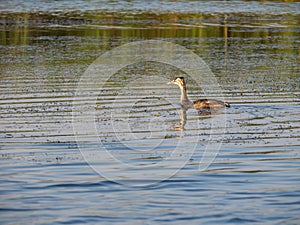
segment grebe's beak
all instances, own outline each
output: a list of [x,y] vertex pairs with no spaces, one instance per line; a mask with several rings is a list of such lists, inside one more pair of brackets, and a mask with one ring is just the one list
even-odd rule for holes
[[168,84],[174,84],[176,82],[173,80],[167,83]]

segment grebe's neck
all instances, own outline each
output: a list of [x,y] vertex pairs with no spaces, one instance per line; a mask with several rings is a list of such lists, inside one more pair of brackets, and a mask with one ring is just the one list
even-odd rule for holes
[[184,82],[183,84],[179,86],[181,91],[181,104],[185,106],[190,106],[192,103],[188,98],[186,91],[186,86]]
[[186,91],[186,89],[185,84],[184,86],[180,86],[181,94],[181,102],[184,102],[189,101]]

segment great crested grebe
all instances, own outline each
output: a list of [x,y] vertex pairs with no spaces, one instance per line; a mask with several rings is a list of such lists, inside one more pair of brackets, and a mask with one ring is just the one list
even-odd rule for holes
[[186,86],[185,82],[184,77],[178,77],[173,80],[167,83],[168,84],[175,84],[179,86],[181,91],[181,105],[187,108],[194,108],[198,110],[217,110],[223,107],[230,107],[230,105],[228,102],[224,102],[219,100],[211,99],[201,99],[194,101],[190,101],[188,98],[186,91]]

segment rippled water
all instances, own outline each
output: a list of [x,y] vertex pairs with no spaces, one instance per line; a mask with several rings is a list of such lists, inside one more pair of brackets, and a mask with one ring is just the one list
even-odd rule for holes
[[[300,196],[300,179],[299,174],[300,152],[299,21],[300,4],[295,2],[233,1],[156,1],[146,4],[141,1],[73,1],[71,5],[68,1],[11,1],[1,3],[1,23],[0,44],[1,62],[0,117],[1,195],[0,200],[1,224],[109,224],[188,223],[199,224],[299,224]],[[81,79],[91,68],[96,59],[104,53],[126,44],[145,40],[163,41],[181,46],[201,57],[215,75],[222,92],[205,90],[203,76],[193,77],[173,65],[152,61],[131,64],[117,71],[107,80],[100,76],[95,82],[80,86]],[[189,97],[194,100],[204,96],[227,100],[232,107],[210,114],[205,113],[199,114],[194,110],[183,111],[179,105],[180,95],[179,88],[165,83],[177,76],[186,76]],[[174,54],[173,59],[181,58],[180,54]],[[113,159],[108,157],[104,150],[110,153]],[[161,49],[161,55],[165,54],[166,49]],[[89,127],[91,117],[94,125]]]

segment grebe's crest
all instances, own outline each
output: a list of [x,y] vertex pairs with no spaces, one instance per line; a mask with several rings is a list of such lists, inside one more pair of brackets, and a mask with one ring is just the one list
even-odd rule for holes
[[184,77],[178,77],[173,80],[167,83],[170,84],[177,84],[179,86],[185,86],[185,84]]

